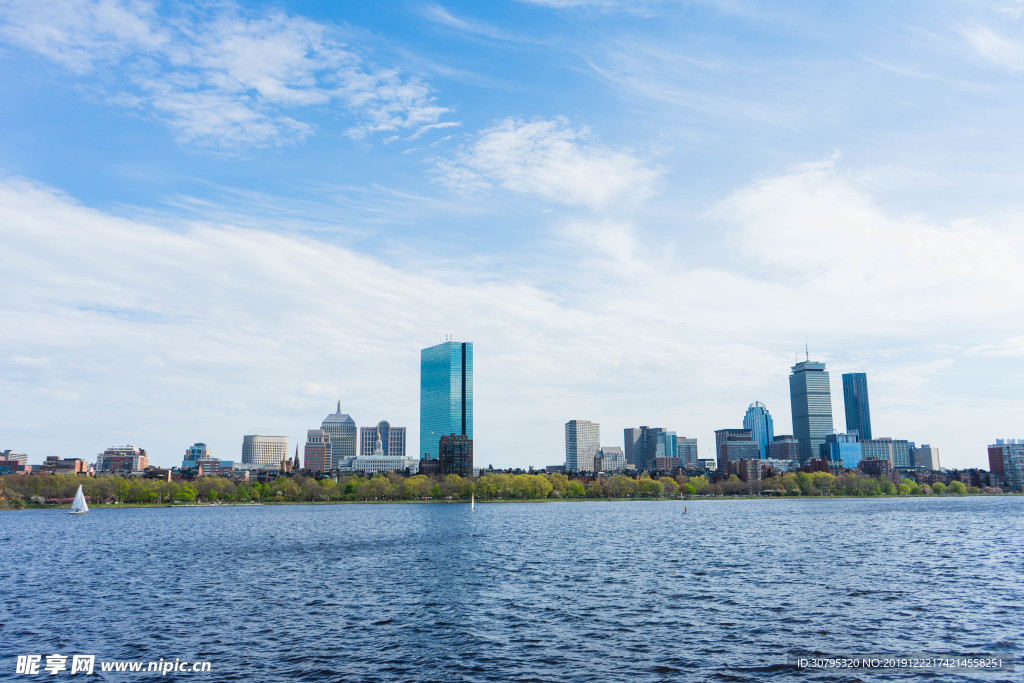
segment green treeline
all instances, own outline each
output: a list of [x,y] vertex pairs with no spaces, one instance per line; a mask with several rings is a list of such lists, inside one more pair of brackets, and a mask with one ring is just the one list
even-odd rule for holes
[[706,476],[651,479],[646,473],[636,478],[619,475],[598,479],[585,484],[560,474],[492,474],[473,479],[452,474],[444,477],[406,476],[395,473],[371,477],[343,476],[338,481],[299,476],[281,477],[269,483],[236,483],[226,478],[206,477],[190,482],[168,482],[151,479],[74,475],[0,475],[0,508],[21,508],[34,499],[54,503],[69,504],[80,484],[91,504],[111,502],[138,504],[275,502],[385,501],[394,500],[466,500],[473,494],[480,500],[516,500],[606,498],[651,498],[687,496],[736,496],[745,495],[814,496],[838,495],[845,496],[913,495],[981,493],[955,480],[947,487],[938,482],[929,488],[904,478],[899,484],[849,473],[839,477],[826,473],[799,472],[754,482],[745,482],[732,475],[726,481],[711,483]]

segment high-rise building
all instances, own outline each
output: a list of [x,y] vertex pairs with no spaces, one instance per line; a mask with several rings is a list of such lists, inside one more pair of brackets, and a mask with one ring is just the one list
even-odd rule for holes
[[940,470],[940,461],[938,448],[933,447],[928,444],[924,444],[914,448],[913,459],[915,466],[927,470]]
[[799,461],[799,443],[793,435],[779,435],[774,437],[773,441],[769,443],[767,449],[768,457],[772,459],[786,461]]
[[987,446],[990,464],[990,470],[996,479],[1002,482],[1010,489],[1017,490],[1024,488],[1024,439],[997,439],[995,444]]
[[429,460],[438,458],[440,438],[455,434],[473,440],[473,343],[449,341],[421,350],[420,417],[420,440],[418,457]]
[[565,424],[565,468],[567,472],[595,472],[595,458],[600,448],[600,427],[598,423],[585,420],[571,420]]
[[[638,428],[628,428],[624,430],[626,459],[628,464],[634,465],[636,471],[653,471],[656,467],[656,460],[658,453],[659,435],[667,432],[662,428],[652,428],[645,425]],[[667,442],[662,438],[663,453]],[[675,432],[671,433],[675,438]]]
[[315,473],[328,472],[331,468],[331,445],[330,436],[323,429],[309,429],[307,433],[307,440],[304,449],[304,467]]
[[325,417],[321,425],[321,430],[330,437],[329,442],[329,470],[339,469],[343,460],[356,457],[356,447],[357,435],[356,424],[353,418],[347,414],[341,413],[340,399],[337,404],[336,412]]
[[288,457],[288,436],[244,435],[243,439],[241,463],[252,466],[278,466],[281,461]]
[[716,447],[716,452],[718,471],[727,474],[731,471],[730,464],[741,460],[760,459],[758,445],[753,439],[750,429],[722,429],[715,431]]
[[866,373],[844,373],[842,377],[846,426],[847,433],[857,433],[862,441],[872,439],[867,382]]
[[829,376],[824,363],[806,360],[793,366],[789,379],[792,411],[793,431],[799,445],[800,462],[804,463],[813,458],[817,458],[820,444],[824,443],[826,435],[833,433],[833,427],[830,392]]
[[761,459],[768,458],[768,445],[774,438],[773,420],[768,410],[764,404],[758,401],[749,405],[743,420],[743,427],[751,431],[753,440],[758,443]]
[[404,457],[406,452],[406,427],[392,427],[388,421],[382,420],[374,427],[363,427],[359,428],[360,438],[360,456],[367,456],[374,455],[376,443],[379,435],[382,445],[383,455]]
[[464,477],[473,476],[473,440],[465,435],[455,433],[441,437],[438,447],[439,452],[440,475],[455,474]]
[[624,453],[627,464],[635,466],[634,453],[638,452],[640,447],[641,428],[624,428]]
[[676,445],[680,466],[689,469],[693,469],[697,468],[698,452],[697,439],[676,436]]
[[863,455],[862,446],[856,433],[848,434],[841,433],[827,435],[824,443],[820,448],[820,454],[822,458],[842,463],[845,469],[857,469]]

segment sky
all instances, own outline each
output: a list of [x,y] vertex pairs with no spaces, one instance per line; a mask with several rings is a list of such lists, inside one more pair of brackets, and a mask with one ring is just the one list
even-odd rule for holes
[[602,445],[622,446],[624,428],[645,424],[698,438],[701,457],[711,457],[714,429],[738,427],[750,402],[765,402],[779,434],[792,433],[787,375],[804,353],[829,365],[835,428],[844,430],[841,373],[867,372],[874,434],[932,444],[946,467],[987,467],[986,444],[1024,435],[1024,166],[1024,1],[766,2],[751,0],[532,0],[480,2],[149,2],[145,0],[0,0],[0,449],[91,460],[106,447],[131,443],[147,449],[152,464],[176,466],[191,443],[206,442],[221,459],[239,459],[243,434],[288,435],[292,449],[340,403],[361,427],[387,419],[418,444],[419,350],[449,337],[475,343],[475,463],[502,468],[563,463],[565,421],[599,421]]

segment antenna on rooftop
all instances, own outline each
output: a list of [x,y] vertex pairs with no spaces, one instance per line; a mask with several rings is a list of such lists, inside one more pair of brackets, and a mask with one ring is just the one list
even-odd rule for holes
[[808,345],[806,339],[805,340],[805,357],[808,362],[809,362],[809,350]]

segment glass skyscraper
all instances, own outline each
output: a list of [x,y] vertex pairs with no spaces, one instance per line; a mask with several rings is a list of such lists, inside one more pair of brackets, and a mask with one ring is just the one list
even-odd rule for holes
[[767,450],[769,443],[773,441],[774,437],[773,420],[765,405],[758,401],[749,405],[743,420],[743,428],[751,431],[753,440],[758,443],[761,460],[769,456]]
[[867,382],[865,373],[846,373],[842,375],[846,426],[847,433],[858,433],[861,440],[868,440],[872,439]]
[[793,430],[799,445],[800,462],[804,463],[819,456],[820,445],[825,442],[825,437],[833,432],[829,376],[824,363],[807,360],[794,365],[789,379],[791,399]]
[[420,437],[419,458],[433,460],[438,458],[440,438],[454,434],[473,438],[473,343],[449,341],[421,350],[420,425]]

